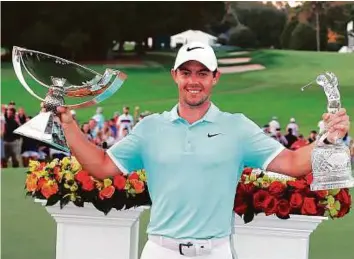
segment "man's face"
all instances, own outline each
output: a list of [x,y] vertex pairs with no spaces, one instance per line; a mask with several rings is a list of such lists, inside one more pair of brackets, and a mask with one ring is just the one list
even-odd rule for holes
[[127,115],[128,113],[129,115],[129,108],[125,107],[123,109],[123,113]]
[[7,109],[6,113],[7,111],[7,117],[10,118],[14,117],[15,116],[15,112],[14,114],[13,109]]
[[202,64],[196,61],[188,61],[180,66],[177,70],[172,70],[171,74],[174,80],[178,86],[179,94],[179,101],[184,103],[192,107],[200,106],[202,104],[206,101],[209,100],[213,86],[218,82],[220,76],[220,72],[216,73],[215,77],[213,76],[213,72],[209,70]]
[[91,119],[89,122],[89,126],[92,130],[93,129],[95,128],[97,123],[96,122],[95,120]]
[[24,109],[23,108],[19,108],[18,111],[19,116],[20,115],[24,115]]

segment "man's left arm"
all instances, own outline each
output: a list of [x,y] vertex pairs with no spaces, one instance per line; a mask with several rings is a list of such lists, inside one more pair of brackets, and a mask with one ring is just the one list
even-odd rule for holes
[[[292,177],[298,177],[306,175],[312,171],[311,156],[312,151],[315,145],[315,141],[313,143],[307,146],[301,148],[295,151],[285,149],[278,154],[269,164],[265,170],[284,174],[288,175]],[[342,109],[335,114],[330,114],[326,113],[323,115],[323,119],[328,130],[327,141],[333,144],[337,138],[343,138],[348,131],[349,133],[349,117],[346,113],[346,109]]]

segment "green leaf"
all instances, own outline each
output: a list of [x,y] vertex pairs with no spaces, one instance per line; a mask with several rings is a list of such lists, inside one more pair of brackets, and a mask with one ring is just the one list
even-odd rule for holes
[[330,190],[329,191],[329,195],[335,196],[336,195],[340,192],[340,189],[332,189]]
[[60,199],[60,195],[56,194],[52,195],[49,197],[45,206],[52,206],[56,204],[59,200]]
[[338,212],[341,208],[341,205],[339,201],[337,200],[336,202],[335,200],[334,207]]
[[328,210],[326,210],[324,214],[325,217],[329,217],[330,214]]
[[334,208],[332,208],[329,210],[330,212],[331,217],[333,217],[337,215],[338,213],[338,211]]
[[246,224],[252,221],[254,217],[254,213],[252,209],[248,208],[250,209],[247,209],[246,213],[245,213],[243,218],[245,223]]
[[327,198],[328,204],[333,205],[335,202],[335,200],[333,196],[329,195]]

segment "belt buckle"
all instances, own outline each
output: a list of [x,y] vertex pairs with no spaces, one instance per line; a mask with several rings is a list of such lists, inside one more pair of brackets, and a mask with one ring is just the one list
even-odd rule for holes
[[[194,256],[196,255],[196,249],[194,245],[192,244],[194,243],[189,242],[187,243],[179,243],[179,253],[184,256]],[[189,253],[188,252],[190,251],[190,247],[193,247],[193,253],[194,251],[193,255],[192,255]],[[187,247],[188,251],[187,249],[186,255],[184,252],[183,254],[183,248],[186,247]]]

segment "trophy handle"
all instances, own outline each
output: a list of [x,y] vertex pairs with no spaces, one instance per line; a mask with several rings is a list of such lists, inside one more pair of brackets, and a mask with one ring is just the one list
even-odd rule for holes
[[14,47],[12,53],[12,57],[14,69],[15,73],[18,78],[20,82],[31,95],[44,102],[44,99],[34,93],[34,91],[29,87],[24,78],[22,72],[21,66],[20,57],[18,53],[18,49]]
[[[102,82],[96,84],[95,86],[104,85],[97,90],[90,93],[95,94],[100,93],[100,94],[91,100],[77,104],[71,105],[63,105],[71,109],[75,109],[84,107],[88,107],[99,103],[103,101],[111,96],[122,86],[124,81],[127,77],[128,76],[124,73],[120,71],[116,71],[111,69],[107,69],[104,75],[100,81]],[[80,90],[76,91],[73,91],[67,92],[67,96],[79,96],[81,95]],[[113,82],[109,85],[108,84],[113,76],[116,76]]]

